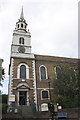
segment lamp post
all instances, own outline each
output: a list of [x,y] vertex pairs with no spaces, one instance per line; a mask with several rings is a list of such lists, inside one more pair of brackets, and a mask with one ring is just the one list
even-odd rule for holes
[[48,81],[49,90],[50,102],[51,100],[51,94],[50,85],[50,81]]
[[52,116],[51,120],[54,120],[54,106],[52,102],[51,101],[52,101],[51,98],[51,87],[50,89],[51,85],[50,80],[48,77],[49,82],[48,80],[49,92],[50,100],[50,109],[49,107],[51,114],[51,118]]

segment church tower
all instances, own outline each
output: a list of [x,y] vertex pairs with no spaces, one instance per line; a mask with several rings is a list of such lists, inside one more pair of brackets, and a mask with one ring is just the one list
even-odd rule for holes
[[10,64],[9,67],[9,87],[8,92],[9,96],[8,103],[9,105],[13,103],[13,101],[16,105],[20,106],[18,105],[25,105],[29,106],[32,102],[33,105],[34,103],[37,104],[36,90],[36,86],[35,69],[35,59],[34,54],[31,53],[31,34],[27,28],[28,24],[27,25],[25,18],[24,20],[23,8],[22,8],[20,17],[18,21],[17,23],[16,21],[16,26],[14,31],[13,32],[13,36],[11,48]]
[[23,9],[23,7],[21,13],[20,18],[16,24],[16,27],[14,31],[13,32],[13,37],[11,49],[11,57],[17,57],[26,58],[27,57],[32,58],[35,56],[31,54],[31,35],[28,28],[28,31],[27,28],[28,23],[27,25],[25,18],[24,20]]

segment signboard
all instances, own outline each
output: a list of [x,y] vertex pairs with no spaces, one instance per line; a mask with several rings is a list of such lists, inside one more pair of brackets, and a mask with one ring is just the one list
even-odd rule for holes
[[48,111],[48,104],[47,103],[43,103],[42,105],[41,103],[41,111]]
[[62,109],[62,106],[58,106],[58,109]]
[[9,97],[9,101],[12,102],[16,101],[15,100],[15,95],[10,95]]

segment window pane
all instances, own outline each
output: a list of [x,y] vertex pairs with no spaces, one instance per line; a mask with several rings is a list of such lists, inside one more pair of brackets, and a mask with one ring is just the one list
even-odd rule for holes
[[48,98],[48,91],[42,91],[42,98]]
[[25,80],[26,76],[26,66],[25,65],[21,65],[20,70],[20,78],[24,78]]
[[42,66],[40,69],[41,75],[41,79],[46,79],[46,71],[45,67]]

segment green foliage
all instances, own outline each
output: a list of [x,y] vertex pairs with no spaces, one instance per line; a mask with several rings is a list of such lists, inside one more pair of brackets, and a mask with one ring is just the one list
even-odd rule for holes
[[7,104],[8,95],[4,94],[2,96],[2,104]]
[[0,59],[0,86],[2,86],[2,82],[1,84],[2,80],[4,80],[5,76],[5,74],[4,70],[2,66],[3,59]]
[[8,95],[4,94],[2,96],[2,113],[6,113],[7,111],[8,104],[7,103]]
[[2,80],[4,80],[5,76],[5,71],[3,67],[2,69]]
[[7,111],[8,105],[6,104],[2,104],[2,113],[7,113]]
[[70,67],[71,66],[65,65],[58,65],[56,68],[56,79],[54,81],[53,88],[54,86],[55,101],[64,107],[77,107],[78,105],[78,94],[79,90],[78,81],[78,75],[77,71],[73,70],[75,69]]
[[58,95],[58,97],[57,95],[55,99],[57,100],[54,100],[62,106],[62,108],[71,108],[78,107],[78,98],[76,97],[72,98],[67,96]]
[[52,103],[48,103],[48,107],[51,113],[55,112],[54,111],[54,105]]

